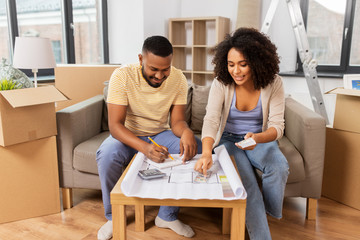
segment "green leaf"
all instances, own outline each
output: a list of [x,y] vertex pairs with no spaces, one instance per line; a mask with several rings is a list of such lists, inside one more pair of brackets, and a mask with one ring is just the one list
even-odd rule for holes
[[6,90],[20,89],[22,86],[22,85],[15,82],[11,79],[9,80],[5,79],[1,79],[3,80],[0,80],[0,89],[1,91]]

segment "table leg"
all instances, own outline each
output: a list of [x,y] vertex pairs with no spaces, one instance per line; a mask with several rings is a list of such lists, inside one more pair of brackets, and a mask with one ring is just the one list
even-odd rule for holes
[[127,223],[126,222],[126,218],[125,205],[117,205],[113,204],[112,206],[113,224],[113,240],[126,240],[126,227]]
[[232,209],[231,226],[231,237],[230,235],[231,240],[235,240],[244,239],[245,235],[245,208],[240,208],[236,207]]
[[223,208],[223,212],[222,229],[222,234],[230,234],[231,215],[231,213],[232,209],[230,208]]
[[73,206],[73,199],[72,188],[62,188],[63,207],[64,211],[66,209],[72,208]]
[[317,204],[317,199],[309,198],[307,198],[306,205],[306,219],[311,220],[316,220]]
[[144,205],[140,204],[136,205],[135,206],[135,231],[142,232],[146,231],[145,230],[145,226],[144,209]]

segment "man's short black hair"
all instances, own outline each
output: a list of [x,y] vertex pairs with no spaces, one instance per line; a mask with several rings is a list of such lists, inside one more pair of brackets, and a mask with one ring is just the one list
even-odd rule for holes
[[142,51],[143,53],[150,52],[154,54],[155,55],[162,57],[166,57],[172,54],[173,53],[173,49],[171,44],[168,39],[162,36],[153,36],[146,38],[143,44]]

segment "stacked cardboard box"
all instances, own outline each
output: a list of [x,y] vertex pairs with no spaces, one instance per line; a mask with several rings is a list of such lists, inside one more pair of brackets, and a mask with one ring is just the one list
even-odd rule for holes
[[105,86],[104,82],[109,80],[113,72],[116,68],[120,67],[120,65],[90,65],[69,64],[59,65],[55,68],[55,84],[56,88],[66,95],[71,100],[58,103],[56,109],[58,111],[62,109],[97,95],[103,94],[103,90]]
[[360,186],[359,182],[360,170],[360,163],[359,159],[360,153],[360,126],[359,122],[360,116],[360,91],[358,90],[337,88],[327,93],[333,93],[337,94],[333,128],[327,128],[327,137],[325,159],[323,182],[322,191],[322,195],[334,200],[338,201],[344,204],[360,210]]
[[53,86],[5,91],[0,91],[0,174],[1,178],[0,185],[0,223],[45,215],[60,212],[60,204],[58,170],[56,142],[56,136],[57,132],[56,128],[55,103],[57,101],[67,100],[68,99]]

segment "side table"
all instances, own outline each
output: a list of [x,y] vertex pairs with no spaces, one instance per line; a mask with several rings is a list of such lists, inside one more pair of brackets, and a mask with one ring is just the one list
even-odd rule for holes
[[125,209],[126,205],[135,205],[135,231],[145,231],[144,206],[148,205],[153,206],[168,206],[191,207],[206,207],[223,208],[223,213],[222,234],[230,234],[230,240],[237,240],[244,239],[245,235],[245,223],[246,199],[224,200],[219,200],[199,199],[195,200],[191,199],[154,199],[148,198],[128,197],[123,194],[121,190],[121,184],[134,159],[134,157],[130,163],[113,189],[110,194],[111,198],[113,221],[113,240],[126,240],[126,230],[127,222]]

